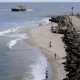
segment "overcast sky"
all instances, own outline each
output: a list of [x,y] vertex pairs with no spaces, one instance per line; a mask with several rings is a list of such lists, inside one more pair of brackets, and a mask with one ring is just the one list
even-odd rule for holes
[[80,0],[0,0],[0,2],[80,2]]

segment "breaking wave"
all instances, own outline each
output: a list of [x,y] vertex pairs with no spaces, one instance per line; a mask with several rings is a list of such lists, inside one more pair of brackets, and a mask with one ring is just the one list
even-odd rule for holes
[[32,67],[31,65],[32,69],[32,73],[34,77],[34,79],[32,80],[44,80],[45,78],[45,74],[47,66],[47,59],[43,56],[42,55],[38,57],[40,58],[37,59],[36,65],[35,63]]
[[1,36],[5,34],[17,31],[20,27],[16,27],[18,28],[11,28],[0,32],[0,36]]
[[16,39],[11,41],[7,44],[9,48],[10,50],[17,42],[18,41],[21,39]]
[[45,17],[47,18],[43,18],[42,21],[43,23],[48,24],[49,23],[49,19],[51,18]]
[[7,46],[9,47],[10,50],[14,45],[16,45],[17,42],[23,39],[27,39],[29,37],[26,37],[26,34],[16,34],[14,35],[10,35],[7,37],[18,38],[13,40],[11,40],[8,44],[7,42]]
[[50,23],[49,20],[51,18],[47,17],[45,17],[41,19],[36,21],[39,25],[39,23],[44,25],[46,24],[49,24]]

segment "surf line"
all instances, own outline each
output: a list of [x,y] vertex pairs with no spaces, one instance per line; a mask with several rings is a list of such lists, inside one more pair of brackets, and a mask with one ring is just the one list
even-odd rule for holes
[[8,43],[7,44],[8,48],[10,49],[15,45],[16,45],[17,42],[21,40],[29,38],[28,36],[27,38],[25,34],[23,34],[19,36],[21,38],[12,40]]
[[16,27],[18,28],[11,28],[0,32],[0,36],[3,36],[5,34],[14,32],[19,31],[17,30],[21,27]]
[[8,48],[10,49],[20,40],[22,39],[15,39],[13,40],[8,43],[7,44]]

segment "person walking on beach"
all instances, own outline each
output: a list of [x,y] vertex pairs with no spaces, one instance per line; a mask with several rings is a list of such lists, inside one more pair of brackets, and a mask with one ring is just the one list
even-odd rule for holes
[[40,23],[39,26],[42,26],[42,23]]
[[53,26],[51,24],[51,31],[53,31]]
[[50,41],[49,44],[49,48],[53,47],[52,46]]
[[46,70],[45,76],[46,74],[46,80],[48,77],[48,71]]
[[56,52],[54,56],[55,56],[55,60],[56,58]]

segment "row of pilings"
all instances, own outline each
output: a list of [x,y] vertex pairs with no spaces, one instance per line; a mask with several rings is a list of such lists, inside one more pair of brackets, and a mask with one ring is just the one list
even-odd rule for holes
[[61,25],[66,26],[65,30],[62,28],[64,36],[63,38],[62,36],[62,40],[65,44],[65,46],[64,46],[67,56],[65,56],[66,60],[66,62],[61,63],[64,65],[64,69],[67,73],[68,72],[66,76],[67,77],[62,80],[80,80],[80,44],[79,37],[77,33],[74,28],[70,18],[65,16],[66,17],[62,16],[59,16],[61,17],[51,18],[50,21],[52,22],[54,22],[58,23],[58,27],[59,27],[63,26]]

